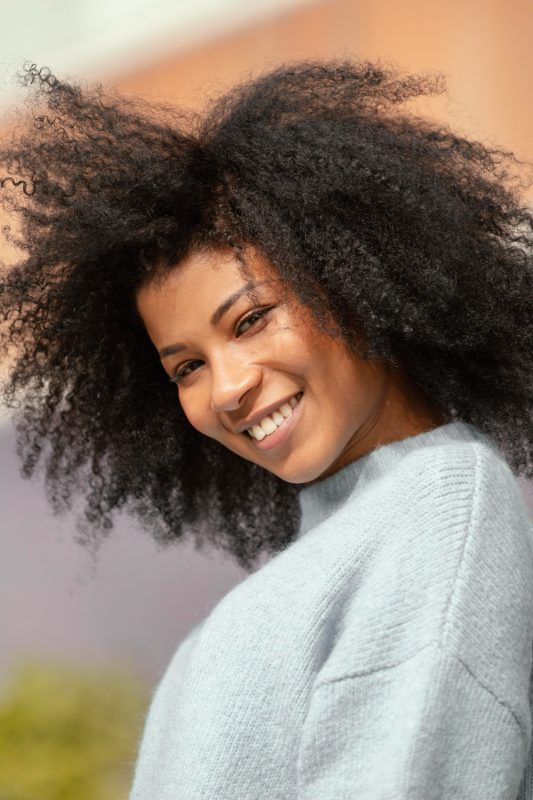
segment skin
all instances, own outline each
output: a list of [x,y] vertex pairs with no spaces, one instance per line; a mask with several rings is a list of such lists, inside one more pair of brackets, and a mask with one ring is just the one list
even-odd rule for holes
[[[212,437],[230,450],[272,472],[290,484],[322,480],[377,447],[445,424],[446,418],[400,368],[378,360],[362,360],[350,351],[343,341],[319,330],[309,310],[280,282],[272,268],[254,248],[246,248],[246,262],[253,279],[263,283],[257,288],[259,303],[253,301],[244,292],[214,327],[209,320],[216,307],[247,283],[232,250],[204,250],[191,253],[161,280],[144,285],[137,294],[137,307],[148,335],[158,351],[180,342],[187,349],[162,356],[161,363],[170,378],[185,368],[177,389],[180,404],[191,425],[206,436]],[[285,441],[269,450],[259,450],[247,433],[233,431],[239,423],[272,403],[280,403],[303,390],[299,418]],[[273,307],[265,316],[244,322],[249,313],[261,307]]]

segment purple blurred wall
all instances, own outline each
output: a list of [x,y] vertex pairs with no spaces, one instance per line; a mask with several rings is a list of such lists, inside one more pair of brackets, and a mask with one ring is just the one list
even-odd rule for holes
[[207,614],[232,587],[248,574],[216,551],[197,553],[191,543],[159,550],[148,534],[141,534],[126,517],[121,518],[102,547],[95,566],[88,550],[73,540],[73,518],[55,518],[48,506],[41,483],[20,478],[12,428],[5,423],[0,429],[0,534],[2,546],[0,565],[0,682],[5,679],[21,656],[28,655],[124,665],[152,683],[160,675],[181,640],[192,626]]

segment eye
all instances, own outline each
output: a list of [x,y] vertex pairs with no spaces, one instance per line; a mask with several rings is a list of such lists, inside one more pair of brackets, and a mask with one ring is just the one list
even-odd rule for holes
[[[239,323],[236,328],[235,333],[237,337],[247,330],[267,314],[274,307],[272,306],[254,310]],[[174,376],[170,378],[170,381],[177,384],[190,373],[192,365],[204,363],[198,359],[187,362],[181,366]],[[247,327],[242,328],[247,325]]]
[[189,374],[187,371],[193,364],[202,363],[200,360],[194,360],[187,362],[178,370],[174,376],[169,379],[173,383],[179,383],[182,378]]
[[[240,322],[236,329],[236,335],[239,336],[243,333],[243,326],[246,325],[252,326],[256,322],[267,314],[272,308],[271,306],[260,309],[257,309],[253,311],[246,317]],[[245,328],[244,331],[248,329],[249,328]]]

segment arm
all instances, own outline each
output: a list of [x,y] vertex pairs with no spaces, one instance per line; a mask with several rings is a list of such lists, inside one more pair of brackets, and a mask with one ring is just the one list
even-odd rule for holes
[[320,685],[314,692],[301,740],[298,765],[298,800],[461,800],[516,800],[527,757],[528,737],[511,709],[478,680],[461,661],[441,649],[438,644],[424,648],[411,658],[392,667]]
[[531,738],[531,713],[529,701],[533,635],[533,528],[518,487],[507,465],[482,447],[458,452],[454,461],[435,451],[412,462],[413,474],[404,469],[401,502],[387,528],[375,564],[369,564],[343,611],[334,646],[315,681],[299,748],[297,800],[516,800],[526,765]]

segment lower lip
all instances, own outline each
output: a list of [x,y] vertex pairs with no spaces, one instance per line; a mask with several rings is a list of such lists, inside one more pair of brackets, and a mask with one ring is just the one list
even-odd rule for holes
[[[266,436],[260,441],[249,437],[254,445],[259,449],[264,450],[268,450],[282,444],[287,438],[298,419],[303,399],[303,393],[297,404],[294,408],[290,416],[286,418],[284,422],[271,434]],[[249,436],[249,434],[244,435]]]

